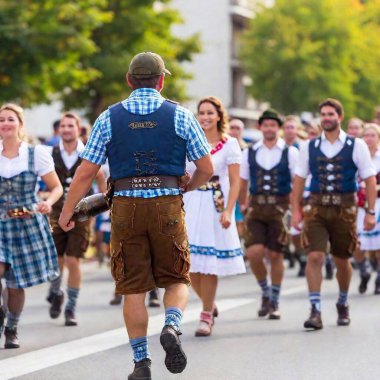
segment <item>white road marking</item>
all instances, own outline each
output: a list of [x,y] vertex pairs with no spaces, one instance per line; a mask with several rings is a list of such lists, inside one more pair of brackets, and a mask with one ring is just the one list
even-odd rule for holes
[[[73,360],[110,349],[123,345],[129,344],[127,334],[125,328],[120,328],[114,330],[79,339],[23,354],[0,361],[0,380],[7,380],[24,375]],[[242,298],[234,298],[232,299],[224,299],[218,301],[218,308],[220,312],[226,311],[256,302],[256,299]],[[150,318],[149,323],[148,336],[156,335],[160,333],[163,326],[163,315],[156,315]],[[183,323],[189,323],[198,320],[199,316],[199,308],[193,308],[185,311]],[[299,286],[282,291],[284,296],[300,292],[306,290],[305,286]]]

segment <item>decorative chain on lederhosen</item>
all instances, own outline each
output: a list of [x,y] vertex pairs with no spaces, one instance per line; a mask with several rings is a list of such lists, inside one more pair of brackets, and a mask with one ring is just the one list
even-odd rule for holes
[[[218,213],[222,213],[224,210],[224,195],[221,188],[219,176],[213,176],[207,183],[198,188],[199,191],[213,191],[213,200],[215,208]],[[227,140],[226,138],[222,138],[217,144],[211,151],[211,155],[213,155],[222,149]]]

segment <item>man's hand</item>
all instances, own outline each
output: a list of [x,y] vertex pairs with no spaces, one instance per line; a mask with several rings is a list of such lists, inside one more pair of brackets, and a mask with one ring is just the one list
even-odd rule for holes
[[60,215],[58,223],[61,228],[66,232],[74,228],[75,226],[75,222],[72,220],[73,212],[67,212],[64,210],[63,209]]
[[296,230],[301,231],[302,228],[300,227],[301,225],[302,219],[302,215],[300,211],[294,210],[293,212],[292,210],[292,215],[291,224]]
[[364,224],[364,228],[363,228],[365,231],[369,231],[373,229],[376,225],[376,220],[374,215],[366,214],[365,215]]
[[191,178],[190,174],[187,172],[185,172],[185,175],[180,177],[179,184],[180,189],[182,192],[186,192],[187,190],[187,186]]

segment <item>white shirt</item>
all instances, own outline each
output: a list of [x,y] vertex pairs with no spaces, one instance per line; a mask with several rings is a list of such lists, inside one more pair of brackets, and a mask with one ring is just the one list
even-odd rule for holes
[[[80,154],[83,152],[85,147],[82,141],[79,138],[78,141],[77,146],[75,150],[70,154],[66,151],[63,144],[62,139],[59,142],[59,147],[62,159],[67,169],[71,169],[74,166],[78,159]],[[51,153],[52,153],[53,147],[47,147],[49,148]]]
[[[369,150],[365,142],[359,138],[355,138],[355,142],[353,152],[353,160],[358,169],[359,178],[365,179],[376,174],[375,168],[371,159]],[[347,135],[342,129],[340,132],[338,139],[332,143],[327,139],[324,132],[321,135],[321,139],[320,148],[322,152],[327,158],[331,158],[337,155],[343,148],[346,141]],[[301,147],[299,158],[295,172],[296,175],[306,179],[310,172],[309,161],[309,146],[310,142],[309,142]],[[314,144],[320,140],[313,140]]]
[[[0,177],[6,178],[10,178],[20,174],[20,173],[28,170],[28,146],[29,146],[26,142],[22,142],[19,149],[19,154],[15,157],[10,159],[2,155],[3,147],[2,143],[0,141]],[[54,163],[52,158],[49,152],[49,147],[41,145],[36,145],[34,151],[34,170],[37,175],[41,177],[49,173],[54,171]]]
[[[282,155],[283,151],[286,147],[286,143],[283,139],[279,138],[276,143],[272,148],[268,148],[263,142],[263,140],[261,140],[255,144],[251,148],[243,150],[243,158],[240,171],[240,177],[245,180],[249,180],[250,176],[249,163],[249,149],[256,150],[256,160],[257,164],[266,170],[270,170],[274,167],[280,162]],[[298,149],[292,146],[288,147],[288,153],[289,169],[293,178],[299,154]]]

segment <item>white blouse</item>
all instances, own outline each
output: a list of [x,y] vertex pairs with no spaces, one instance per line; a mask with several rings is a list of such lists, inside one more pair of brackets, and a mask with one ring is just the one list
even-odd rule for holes
[[[0,141],[0,177],[6,178],[10,178],[28,170],[28,144],[22,141],[19,151],[19,155],[15,157],[10,159],[2,155],[3,147]],[[41,177],[49,173],[54,171],[54,164],[53,159],[49,151],[46,146],[40,145],[36,145],[34,151],[34,171],[37,175]]]

